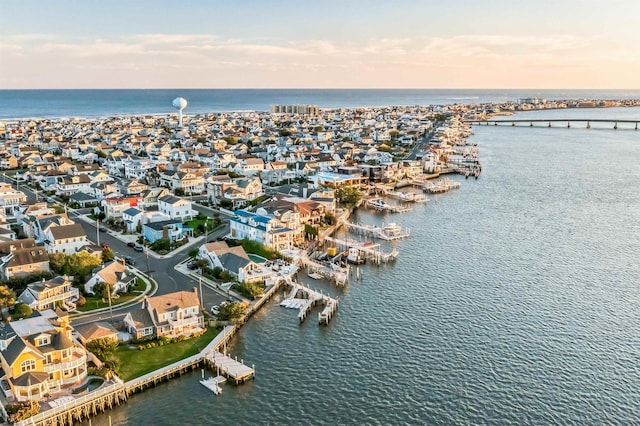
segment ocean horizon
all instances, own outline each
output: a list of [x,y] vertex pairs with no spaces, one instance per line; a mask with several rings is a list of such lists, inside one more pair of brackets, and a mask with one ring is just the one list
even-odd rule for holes
[[175,110],[170,103],[176,96],[184,97],[189,103],[184,112],[186,116],[199,114],[250,111],[268,111],[271,104],[312,104],[324,109],[359,107],[434,105],[505,102],[514,102],[521,98],[534,96],[550,100],[571,99],[640,99],[640,90],[534,89],[180,89],[171,89],[0,89],[0,119],[11,120],[30,118],[46,118],[50,119],[76,117],[96,118],[105,116],[174,114]]

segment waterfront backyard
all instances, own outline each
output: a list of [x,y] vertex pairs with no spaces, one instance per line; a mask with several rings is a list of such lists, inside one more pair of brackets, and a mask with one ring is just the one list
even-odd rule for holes
[[119,377],[125,382],[141,376],[178,361],[196,354],[203,350],[218,334],[220,330],[210,327],[205,333],[197,337],[177,342],[167,343],[161,344],[158,339],[137,344],[123,344],[118,347],[115,352],[115,356],[120,360]]

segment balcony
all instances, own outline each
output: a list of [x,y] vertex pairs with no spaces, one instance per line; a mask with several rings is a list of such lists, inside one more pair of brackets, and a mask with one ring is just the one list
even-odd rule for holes
[[203,317],[199,316],[194,316],[192,317],[177,320],[169,319],[168,322],[172,328],[183,327],[198,326],[203,324]]
[[76,368],[77,367],[86,366],[86,353],[79,351],[73,351],[72,356],[74,359],[70,361],[64,362],[54,363],[56,362],[45,364],[44,367],[44,371],[48,373],[55,371],[67,370]]

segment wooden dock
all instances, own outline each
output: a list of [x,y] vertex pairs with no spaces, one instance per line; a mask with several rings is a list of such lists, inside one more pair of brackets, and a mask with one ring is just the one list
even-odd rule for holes
[[214,378],[210,378],[205,380],[200,380],[200,383],[205,387],[210,390],[216,395],[222,394],[222,389],[219,385],[226,382],[226,378],[219,375]]
[[337,309],[337,300],[320,292],[316,291],[296,282],[290,280],[285,283],[292,287],[287,296],[280,304],[282,306],[299,310],[298,315],[299,322],[304,322],[313,307],[319,304],[325,304],[321,313],[319,313],[319,320],[320,324],[328,324]]
[[329,266],[316,261],[307,256],[302,256],[300,260],[301,265],[305,267],[309,276],[315,275],[311,278],[318,279],[318,276],[328,279],[338,287],[344,287],[348,282],[348,267],[344,268],[337,265]]
[[255,368],[246,366],[243,362],[243,360],[239,361],[224,354],[220,352],[214,351],[207,354],[206,359],[211,366],[219,370],[220,373],[228,379],[232,380],[237,384],[246,382],[246,381],[255,377]]

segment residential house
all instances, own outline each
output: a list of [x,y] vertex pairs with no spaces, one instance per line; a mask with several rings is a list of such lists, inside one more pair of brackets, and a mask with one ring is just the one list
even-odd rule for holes
[[228,272],[238,279],[239,282],[258,282],[265,281],[272,275],[270,270],[251,260],[245,251],[242,246],[230,247],[223,241],[218,242],[214,242],[202,245],[199,249],[199,258],[206,260],[211,268],[219,267]]
[[94,270],[92,277],[84,284],[85,292],[93,294],[94,285],[100,282],[108,283],[114,287],[113,294],[126,292],[128,288],[136,278],[133,274],[129,272],[123,261],[113,261]]
[[193,218],[197,213],[192,208],[192,202],[186,199],[170,195],[166,195],[158,199],[158,211],[167,215],[173,219],[188,220]]
[[132,207],[122,212],[122,219],[127,227],[127,231],[131,233],[137,232],[137,227],[142,225],[143,212],[136,208]]
[[11,184],[7,183],[0,183],[0,212],[4,213],[5,215],[12,216],[19,210],[21,204],[27,201],[26,195],[22,192],[12,188]]
[[68,177],[63,177],[59,179],[56,188],[56,192],[58,195],[69,196],[77,192],[90,192],[91,181],[88,175],[76,175]]
[[49,256],[44,246],[37,246],[34,239],[30,238],[15,241],[0,243],[0,274],[5,281],[13,277],[27,275],[39,272],[49,272]]
[[4,374],[3,379],[9,387],[3,391],[10,401],[17,402],[37,401],[59,393],[83,382],[87,376],[87,351],[78,343],[74,343],[72,336],[73,331],[66,316],[59,317],[53,310],[44,310],[38,316],[11,322],[0,332],[0,361]]
[[259,243],[278,251],[289,249],[293,246],[296,231],[290,228],[283,226],[280,221],[273,217],[260,215],[242,210],[237,210],[233,218],[230,219],[230,237],[241,240],[245,238]]
[[18,296],[17,301],[27,304],[34,310],[42,311],[48,309],[54,309],[59,305],[64,305],[69,309],[75,309],[75,302],[79,297],[79,292],[77,288],[73,287],[69,277],[65,276],[58,276],[49,280],[41,279],[43,280],[28,284],[26,289]]
[[264,168],[264,160],[261,158],[252,158],[244,158],[239,160],[234,167],[234,171],[245,176],[252,176],[257,174],[261,172]]
[[45,233],[45,246],[50,254],[51,253],[61,252],[70,255],[80,251],[83,247],[89,243],[85,232],[82,226],[79,224],[74,223],[74,224],[59,226],[50,226]]
[[106,339],[114,341],[118,341],[119,333],[110,323],[103,321],[99,321],[80,325],[75,328],[78,334],[78,339],[83,345],[87,345],[89,342],[99,340]]
[[139,196],[130,196],[128,197],[108,197],[102,200],[102,205],[104,208],[105,215],[107,219],[111,218],[118,219],[122,218],[123,212],[131,207],[137,207],[143,198]]
[[125,326],[134,339],[138,339],[167,336],[176,337],[183,335],[189,336],[204,330],[204,318],[200,311],[200,302],[197,289],[193,288],[193,292],[183,291],[152,297],[145,297],[141,310],[128,312],[124,319]]
[[142,225],[142,233],[145,240],[151,243],[161,239],[172,241],[172,242],[181,240],[190,234],[192,230],[191,228],[184,227],[182,222],[178,220],[169,220],[165,221],[162,221],[150,223],[146,223]]

